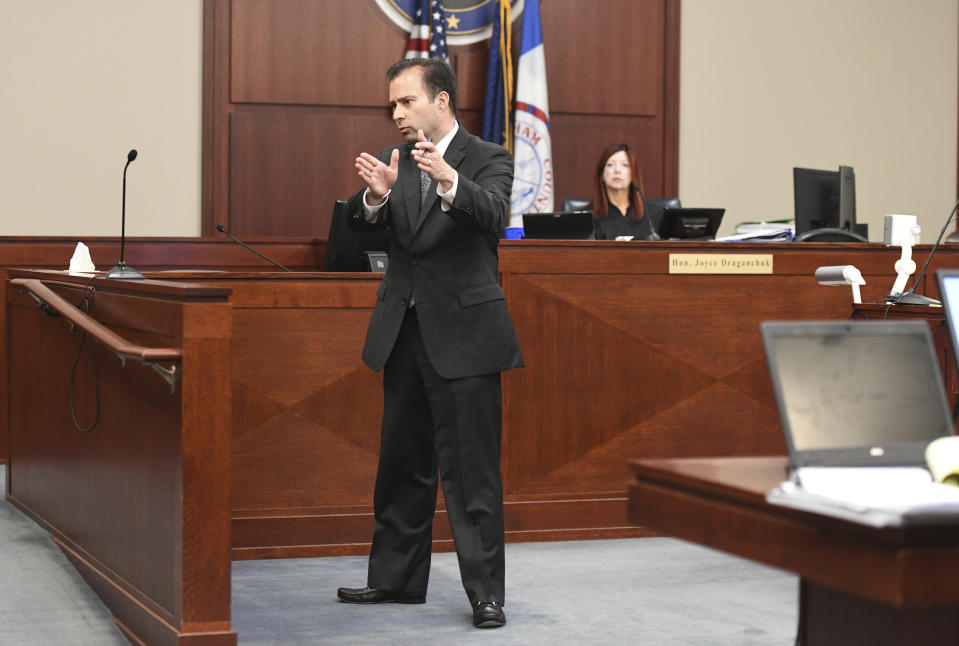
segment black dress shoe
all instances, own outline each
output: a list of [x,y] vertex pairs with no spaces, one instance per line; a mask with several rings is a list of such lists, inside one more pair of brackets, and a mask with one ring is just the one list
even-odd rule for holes
[[425,603],[425,593],[393,592],[369,587],[354,589],[340,587],[337,592],[338,599],[347,603],[369,604],[380,603],[388,603],[421,604]]
[[491,628],[500,627],[506,624],[506,617],[501,604],[492,600],[491,602],[477,602],[473,608],[473,625],[478,628]]

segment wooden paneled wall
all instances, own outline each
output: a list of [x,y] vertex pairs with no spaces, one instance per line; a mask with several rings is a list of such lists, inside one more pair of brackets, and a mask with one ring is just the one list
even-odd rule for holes
[[[326,238],[334,200],[348,196],[361,188],[351,163],[360,151],[374,152],[399,140],[388,116],[385,69],[404,54],[408,34],[388,19],[372,0],[205,0],[204,38],[203,235],[211,235],[219,223],[240,236],[296,236]],[[593,170],[602,149],[611,142],[627,142],[637,151],[649,197],[678,193],[678,102],[679,0],[602,0],[602,11],[597,11],[595,0],[541,0],[541,16],[548,77],[557,206],[564,197],[591,195]],[[458,116],[468,130],[481,132],[489,42],[450,47],[451,62],[459,78]],[[521,19],[514,20],[514,56],[518,53]]]

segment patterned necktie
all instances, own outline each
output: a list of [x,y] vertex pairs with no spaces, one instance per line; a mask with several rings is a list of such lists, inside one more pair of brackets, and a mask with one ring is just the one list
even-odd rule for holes
[[431,180],[425,171],[421,171],[420,181],[421,195],[421,208],[425,202],[427,194],[429,190],[431,184]]

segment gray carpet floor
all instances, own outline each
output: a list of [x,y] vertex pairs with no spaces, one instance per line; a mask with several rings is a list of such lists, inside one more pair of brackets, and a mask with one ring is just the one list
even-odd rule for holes
[[[507,544],[507,627],[488,630],[474,630],[453,553],[434,554],[427,604],[358,606],[336,602],[335,587],[365,585],[366,557],[350,557],[245,561],[233,563],[232,621],[241,645],[262,646],[413,644],[612,644],[768,646],[793,644],[797,620],[798,584],[796,576],[673,539],[647,539]],[[0,645],[39,645],[108,646],[128,643],[112,623],[110,614],[40,528],[5,501],[0,502]],[[0,465],[0,481],[5,482],[5,468]]]

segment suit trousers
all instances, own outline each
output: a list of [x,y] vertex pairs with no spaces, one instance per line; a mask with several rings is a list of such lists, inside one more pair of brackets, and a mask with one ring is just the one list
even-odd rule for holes
[[441,481],[462,580],[471,605],[481,601],[505,602],[505,579],[503,497],[500,467],[502,411],[500,373],[446,380],[435,371],[425,351],[415,309],[409,309],[406,314],[397,339],[384,369],[384,411],[379,462],[374,495],[375,528],[369,562],[368,586],[390,591],[425,594],[428,584],[432,543],[432,523],[436,504],[438,472]]

